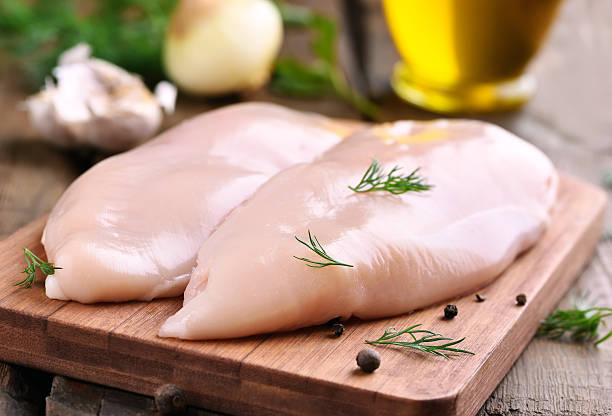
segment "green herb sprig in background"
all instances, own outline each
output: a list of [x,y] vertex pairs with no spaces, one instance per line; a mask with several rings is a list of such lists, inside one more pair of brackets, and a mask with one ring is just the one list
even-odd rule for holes
[[[365,342],[369,344],[382,344],[393,345],[417,350],[448,358],[459,354],[456,353],[462,353],[474,355],[471,351],[454,348],[451,346],[461,343],[465,338],[454,340],[428,330],[420,329],[416,329],[422,324],[416,324],[401,331],[397,331],[392,327],[386,329],[384,333],[379,339],[372,341],[366,340]],[[393,339],[405,334],[411,335],[412,341],[398,341]],[[450,340],[451,342],[435,345],[430,343]]]
[[602,182],[605,187],[609,189],[612,189],[612,171],[607,171],[609,172],[605,172],[602,177]]
[[37,266],[45,275],[53,275],[56,269],[62,269],[59,267],[55,267],[53,263],[45,262],[33,253],[28,249],[24,247],[24,255],[26,262],[26,266],[22,272],[26,274],[26,277],[20,282],[15,284],[14,286],[21,286],[29,289],[35,280],[35,274]]
[[293,257],[299,260],[306,262],[307,266],[315,268],[320,268],[333,265],[340,266],[353,267],[353,265],[348,264],[339,262],[330,257],[319,242],[316,236],[311,234],[310,230],[308,230],[308,235],[310,244],[303,241],[296,236],[295,235],[295,239],[302,244],[307,247],[325,260],[329,260],[326,262],[321,262],[305,258],[294,256]]
[[291,5],[280,1],[275,2],[279,8],[285,25],[310,29],[314,35],[314,39],[311,45],[314,59],[311,63],[303,63],[293,58],[281,57],[276,62],[271,83],[272,90],[279,93],[301,97],[319,97],[329,95],[335,95],[346,101],[368,118],[373,119],[377,110],[376,106],[366,98],[350,87],[345,75],[338,63],[336,50],[337,32],[336,23],[328,17],[314,12],[306,7]]
[[37,0],[30,2],[14,0],[0,0],[0,51],[8,54],[25,72],[33,88],[40,87],[55,65],[61,52],[81,42],[85,42],[91,45],[94,56],[111,62],[127,70],[141,75],[151,85],[164,78],[161,63],[161,54],[164,35],[169,16],[177,0],[109,0],[92,2],[96,6],[89,10],[81,10],[78,2],[71,0]]
[[554,339],[559,339],[565,334],[569,334],[572,340],[582,342],[595,340],[593,345],[597,345],[612,337],[612,330],[604,336],[596,341],[599,325],[605,325],[603,319],[612,315],[612,308],[598,307],[586,308],[582,309],[576,306],[566,310],[557,310],[542,321],[538,330],[538,334]]
[[351,190],[362,193],[376,191],[387,191],[393,194],[400,194],[411,191],[414,192],[420,192],[430,190],[432,186],[423,182],[426,180],[418,175],[419,168],[413,170],[410,174],[403,176],[396,174],[402,169],[396,165],[389,173],[385,174],[382,167],[376,158],[375,158],[364,174],[359,184],[353,187],[349,186]]

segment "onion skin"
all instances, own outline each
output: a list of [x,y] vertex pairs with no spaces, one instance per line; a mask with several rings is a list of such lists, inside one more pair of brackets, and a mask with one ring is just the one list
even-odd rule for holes
[[278,10],[269,0],[181,0],[172,15],[164,42],[163,60],[167,75],[179,88],[188,93],[196,95],[221,95],[229,93],[256,90],[265,84],[269,79],[274,61],[281,46],[283,35],[282,19]]

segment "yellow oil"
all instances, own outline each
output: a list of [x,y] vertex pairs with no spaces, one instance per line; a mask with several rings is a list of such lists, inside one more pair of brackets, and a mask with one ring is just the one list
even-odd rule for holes
[[542,42],[555,16],[561,0],[383,0],[385,14],[394,41],[404,62],[404,75],[410,78],[410,82],[428,88],[448,91],[511,80],[521,76],[527,64]]

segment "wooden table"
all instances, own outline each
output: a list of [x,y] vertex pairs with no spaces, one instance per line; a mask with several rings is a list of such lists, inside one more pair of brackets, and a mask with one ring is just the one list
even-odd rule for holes
[[[531,71],[538,77],[539,89],[534,99],[519,112],[478,117],[503,126],[535,144],[551,157],[559,169],[601,186],[604,173],[612,171],[612,39],[612,3],[602,1],[566,0],[548,42],[531,66]],[[535,338],[479,412],[480,416],[491,415],[554,414],[559,415],[612,415],[612,340],[597,347]],[[0,238],[50,209],[69,183],[99,156],[91,153],[68,151],[40,142],[24,116],[15,106],[27,93],[13,72],[0,73]],[[384,121],[405,118],[429,119],[437,116],[406,105],[393,95],[387,84],[392,66],[398,58],[385,26],[379,1],[371,0],[332,2],[321,0],[301,0],[337,18],[345,27],[340,40],[341,60],[352,82],[380,102],[379,120]],[[45,405],[43,400],[48,394],[46,409],[48,415],[81,414],[147,414],[153,405],[150,398],[99,386],[95,386],[0,363],[0,414],[35,414]],[[566,305],[578,294],[590,293],[590,300],[602,306],[612,304],[612,240],[602,240],[592,261],[561,304]],[[317,111],[331,116],[354,118],[359,115],[345,104],[334,99],[299,100],[275,96],[264,90],[243,99],[273,101],[299,109]],[[203,101],[180,97],[178,112],[166,121],[166,128],[190,115],[227,103]],[[288,32],[284,52],[304,56],[309,39],[302,33]],[[606,225],[612,230],[612,208],[608,207]],[[205,411],[192,409],[193,414],[211,414]]]

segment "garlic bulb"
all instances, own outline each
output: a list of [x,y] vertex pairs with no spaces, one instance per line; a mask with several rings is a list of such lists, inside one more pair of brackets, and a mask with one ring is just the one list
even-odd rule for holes
[[164,64],[166,72],[170,79],[186,92],[204,95],[215,95],[257,89],[266,83],[270,75],[273,63],[282,43],[283,32],[281,16],[276,6],[267,0],[181,0],[172,15],[164,44]]
[[80,44],[62,53],[58,65],[53,71],[57,84],[48,79],[42,91],[26,100],[25,106],[29,113],[31,121],[43,138],[61,145],[68,146],[87,144],[109,151],[119,151],[131,148],[152,137],[159,128],[163,119],[162,108],[173,110],[176,97],[176,88],[168,83],[156,88],[163,92],[163,104],[148,90],[141,79],[108,62],[90,57],[91,49],[87,44]]

